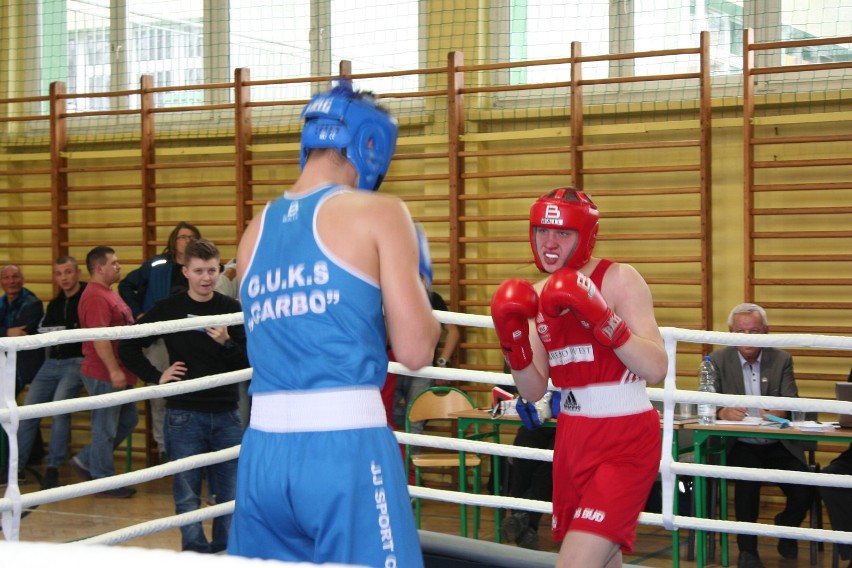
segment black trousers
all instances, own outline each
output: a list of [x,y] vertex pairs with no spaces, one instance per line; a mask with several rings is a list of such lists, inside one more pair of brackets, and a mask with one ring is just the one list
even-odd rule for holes
[[[552,463],[547,461],[510,458],[509,475],[509,495],[513,497],[544,501],[552,501]],[[556,429],[543,427],[532,430],[520,427],[514,441],[514,445],[542,449],[553,449]],[[542,514],[529,511],[530,526],[537,531]]]
[[[828,513],[832,529],[843,531],[852,531],[852,489],[832,487],[820,487],[819,490]],[[820,472],[843,475],[852,475],[852,444],[850,448],[844,451]],[[840,545],[840,555],[844,560],[852,557],[852,545]]]
[[[727,464],[731,466],[753,468],[808,472],[809,467],[798,459],[779,442],[767,444],[753,444],[737,441],[729,450]],[[816,492],[814,488],[802,485],[778,484],[786,498],[786,506],[775,518],[775,525],[796,527],[801,525],[812,505]],[[754,522],[758,521],[760,502],[760,489],[764,482],[735,480],[735,517],[737,521]],[[757,536],[739,534],[737,540],[739,550],[757,552]]]

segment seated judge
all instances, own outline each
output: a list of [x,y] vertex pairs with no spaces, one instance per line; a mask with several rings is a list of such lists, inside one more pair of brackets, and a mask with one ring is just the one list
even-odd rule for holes
[[[716,393],[762,396],[799,397],[794,377],[792,356],[785,351],[773,348],[729,346],[713,352],[710,357],[717,370]],[[789,440],[746,438],[729,438],[727,453],[727,466],[809,472],[802,443]],[[774,519],[776,525],[796,527],[801,525],[815,496],[814,488],[801,485],[779,484],[786,498],[786,506]],[[760,305],[745,303],[732,308],[728,320],[729,332],[751,334],[766,334],[769,330],[766,312]],[[735,517],[738,522],[757,522],[759,514],[761,481],[735,480]],[[757,549],[756,535],[738,534],[737,541],[739,552],[738,568],[764,568]],[[770,414],[789,419],[788,410],[777,410],[741,407],[718,407],[717,419],[739,422],[748,416],[761,417]],[[777,549],[782,558],[793,559],[798,556],[798,542],[793,539],[779,539]]]

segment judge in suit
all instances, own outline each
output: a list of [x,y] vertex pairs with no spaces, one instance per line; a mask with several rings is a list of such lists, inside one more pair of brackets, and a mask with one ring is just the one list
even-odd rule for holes
[[[792,357],[788,352],[773,348],[749,347],[726,347],[711,353],[711,359],[717,370],[716,392],[725,394],[794,397],[799,397],[794,377]],[[730,438],[726,464],[730,466],[809,472],[802,445],[796,441],[746,438]],[[775,518],[775,525],[799,526],[805,517],[815,496],[815,489],[801,485],[779,484],[786,497],[786,506]],[[758,305],[745,303],[734,307],[728,318],[729,331],[734,333],[767,334],[769,329],[765,310]],[[735,480],[735,515],[738,522],[758,522],[761,482]],[[757,551],[757,536],[741,534],[736,537],[740,552],[738,568],[763,568]],[[747,416],[759,417],[770,413],[787,419],[789,411],[738,407],[718,407],[717,418],[721,420],[740,421]],[[780,539],[777,548],[783,558],[797,558],[799,544],[793,539]]]

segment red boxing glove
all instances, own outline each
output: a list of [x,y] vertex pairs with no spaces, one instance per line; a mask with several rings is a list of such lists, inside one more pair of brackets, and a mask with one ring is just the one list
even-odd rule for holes
[[538,295],[530,282],[522,279],[509,279],[502,283],[492,297],[491,308],[491,314],[504,357],[510,368],[516,370],[524,369],[532,363],[533,358],[529,335],[529,319],[535,317],[538,312]]
[[607,304],[595,285],[587,276],[570,268],[563,268],[552,274],[542,291],[541,302],[542,312],[554,318],[567,309],[571,310],[582,324],[592,328],[596,340],[603,345],[615,349],[627,342],[631,335],[629,327]]

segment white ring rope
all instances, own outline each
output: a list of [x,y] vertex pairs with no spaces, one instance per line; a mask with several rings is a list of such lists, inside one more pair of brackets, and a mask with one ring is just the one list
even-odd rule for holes
[[84,544],[95,544],[110,545],[119,544],[134,539],[187,525],[212,519],[221,516],[233,514],[236,502],[232,500],[225,503],[217,504],[169,517],[149,521],[118,530],[105,533],[89,538],[75,541]]
[[83,341],[110,340],[166,334],[179,331],[216,326],[223,326],[238,325],[243,323],[243,317],[242,312],[232,314],[213,316],[201,316],[176,320],[117,327],[90,328],[56,331],[19,337],[6,337],[0,338],[0,351],[26,350],[60,344],[75,343]]
[[741,467],[676,462],[672,467],[672,471],[677,474],[740,480],[757,481],[772,483],[785,483],[817,486],[836,487],[851,488],[850,476],[833,474],[821,473],[788,471],[773,469],[741,468]]
[[[213,554],[190,554],[164,549],[151,549],[127,546],[123,547],[95,546],[73,543],[63,544],[44,542],[0,542],[0,554],[6,566],[56,566],[78,562],[83,565],[97,567],[104,566],[130,568],[145,568],[153,566],[159,567],[204,568],[317,568],[317,564],[302,562],[294,563],[265,559]],[[353,565],[324,563],[321,568],[353,568]]]
[[[106,490],[150,481],[163,478],[174,474],[231,460],[238,458],[240,447],[235,446],[226,449],[179,459],[155,466],[148,467],[138,471],[120,474],[107,478],[81,482],[75,484],[34,492],[21,496],[20,500],[23,506],[27,508],[44,504],[92,494]],[[9,497],[0,498],[0,511],[7,511],[11,505]]]
[[7,421],[13,409],[21,420],[36,418],[109,407],[117,405],[209,389],[216,387],[247,381],[251,378],[251,369],[244,369],[209,376],[188,381],[179,381],[161,385],[154,385],[95,396],[22,406],[12,405],[6,409],[0,408],[0,422]]
[[[649,398],[663,402],[663,448],[660,470],[664,481],[663,514],[642,513],[639,520],[644,524],[662,526],[668,529],[691,529],[772,536],[852,544],[852,532],[845,532],[704,519],[672,514],[673,481],[676,475],[709,477],[852,488],[852,476],[750,469],[678,462],[671,455],[673,408],[679,402],[700,403],[852,414],[852,403],[815,399],[744,396],[704,393],[676,388],[675,360],[677,342],[852,350],[852,337],[789,334],[757,335],[690,330],[664,327],[661,331],[669,354],[669,369],[663,388],[648,388]],[[140,401],[246,381],[251,377],[251,369],[182,382],[91,397],[18,407],[14,395],[16,351],[82,341],[139,337],[218,325],[236,325],[243,322],[242,313],[121,327],[69,330],[15,338],[0,338],[0,420],[10,439],[10,466],[17,465],[16,435],[19,421]],[[162,478],[180,472],[237,458],[239,446],[225,450],[187,458],[113,477],[20,495],[14,468],[10,468],[9,483],[0,504],[3,520],[4,537],[8,540],[18,540],[21,509]],[[488,442],[395,432],[400,443],[465,452],[552,462],[553,451]],[[117,544],[138,537],[232,513],[233,502],[206,507],[200,510],[155,520],[86,539],[85,543]],[[549,502],[447,491],[411,486],[411,496],[474,506],[519,509],[548,513],[553,511]],[[511,375],[482,371],[428,367],[414,371],[391,361],[388,372],[406,375],[488,384],[513,385]],[[490,328],[493,324],[490,317],[437,311],[435,315],[443,323]]]
[[404,375],[471,382],[486,384],[496,384],[513,386],[514,382],[510,374],[464,369],[460,369],[436,367],[427,367],[417,370],[412,370],[397,362],[390,362],[388,366],[389,372]]
[[421,434],[415,434],[400,432],[393,432],[400,443],[471,453],[484,453],[504,457],[516,457],[524,459],[533,459],[541,461],[553,461],[553,450],[549,450],[502,444],[481,441],[450,438]]
[[[239,452],[239,445],[228,449],[180,459],[134,472],[118,474],[108,478],[98,479],[21,495],[15,479],[14,492],[7,491],[12,488],[11,480],[5,496],[0,501],[0,509],[3,513],[3,527],[4,535],[7,540],[18,540],[20,528],[20,510],[38,505],[65,500],[162,478],[178,473],[238,458]],[[8,518],[10,509],[14,518]]]

